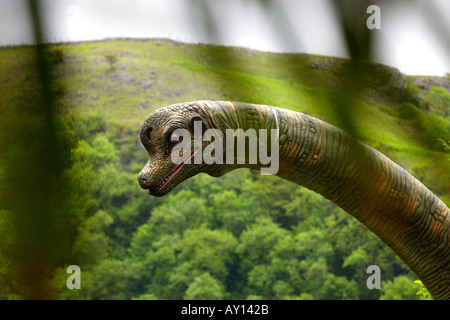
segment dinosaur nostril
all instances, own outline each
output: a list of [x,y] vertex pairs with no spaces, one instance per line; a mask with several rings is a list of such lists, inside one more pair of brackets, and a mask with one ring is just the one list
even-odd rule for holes
[[138,181],[141,187],[145,189],[148,188],[149,183],[150,183],[148,179],[146,178],[144,174],[139,174],[138,177]]

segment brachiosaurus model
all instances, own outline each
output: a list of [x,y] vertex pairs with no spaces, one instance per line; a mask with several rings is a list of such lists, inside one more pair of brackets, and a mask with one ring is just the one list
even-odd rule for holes
[[[214,129],[225,137],[227,129],[252,129],[259,133],[261,129],[276,129],[277,135],[279,168],[275,175],[306,187],[322,195],[333,202],[362,223],[375,234],[400,257],[426,286],[433,299],[450,299],[450,210],[440,199],[410,174],[381,153],[354,139],[343,131],[318,119],[290,110],[261,105],[222,101],[198,101],[177,104],[158,109],[149,114],[141,127],[140,138],[149,154],[149,160],[138,176],[140,186],[154,196],[163,196],[183,181],[201,172],[217,177],[237,168],[261,169],[268,163],[257,163],[220,161],[213,162],[193,161],[196,152],[204,150],[215,138],[200,143],[195,141],[194,122],[202,124],[202,130]],[[180,143],[196,145],[191,153],[177,150],[183,160],[175,164],[171,155]],[[192,134],[190,140],[184,136],[180,138],[179,129]],[[233,152],[235,161],[237,152],[224,149],[223,157]],[[265,145],[268,150],[275,140],[271,140]],[[264,145],[260,133],[257,140]]]

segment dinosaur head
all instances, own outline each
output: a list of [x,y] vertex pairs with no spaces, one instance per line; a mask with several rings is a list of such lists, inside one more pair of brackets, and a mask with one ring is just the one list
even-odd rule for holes
[[[183,181],[199,173],[204,172],[216,177],[221,176],[230,170],[225,165],[213,163],[208,165],[203,158],[195,157],[196,153],[203,150],[210,142],[198,138],[198,129],[202,135],[207,129],[218,129],[218,124],[214,123],[208,108],[203,105],[200,106],[201,102],[193,102],[171,105],[154,111],[148,115],[141,127],[140,134],[140,139],[149,154],[149,160],[138,176],[138,180],[141,187],[149,190],[149,194],[153,196],[162,196],[166,194]],[[178,160],[174,161],[174,153]]]

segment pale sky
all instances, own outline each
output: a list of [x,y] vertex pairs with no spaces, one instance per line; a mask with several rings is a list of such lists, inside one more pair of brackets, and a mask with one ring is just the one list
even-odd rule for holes
[[[273,5],[263,10],[257,1],[248,0],[59,0],[43,0],[48,42],[95,40],[118,37],[145,38],[163,37],[186,42],[219,44],[245,47],[264,51],[279,52],[300,52],[330,56],[348,57],[336,19],[328,0],[276,0],[268,3]],[[432,1],[444,19],[439,23],[450,31],[450,0],[417,0],[415,6],[413,2],[396,0],[396,5],[384,10],[381,3],[381,30],[375,30],[375,44],[374,61],[398,68],[402,73],[442,76],[450,72],[450,52],[432,30],[422,14]],[[23,0],[0,0],[0,41],[2,45],[11,44],[32,43],[28,12]],[[205,12],[195,5],[203,1],[209,1],[209,17],[216,25],[215,31],[204,26]],[[362,11],[363,19],[367,19],[370,15]]]

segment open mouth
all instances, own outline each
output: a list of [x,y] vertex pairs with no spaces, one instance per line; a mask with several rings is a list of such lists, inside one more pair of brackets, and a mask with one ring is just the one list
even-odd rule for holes
[[196,154],[197,150],[196,150],[180,164],[173,170],[162,180],[153,188],[151,189],[149,189],[149,194],[153,194],[159,191],[160,190],[171,181],[174,176],[178,173],[187,161],[188,161]]

